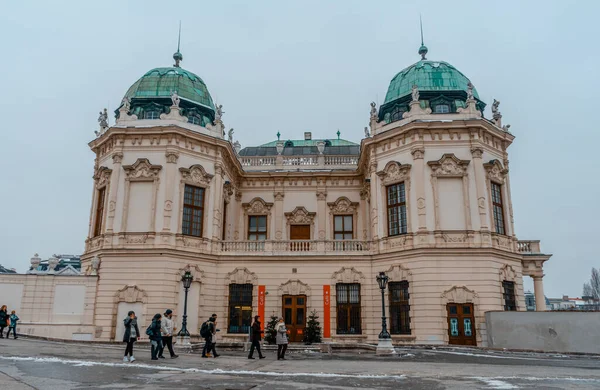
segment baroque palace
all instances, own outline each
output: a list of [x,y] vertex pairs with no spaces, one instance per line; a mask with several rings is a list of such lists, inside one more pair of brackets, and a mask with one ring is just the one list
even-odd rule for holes
[[121,340],[122,321],[128,310],[135,310],[144,325],[155,314],[172,307],[179,325],[183,314],[184,290],[181,277],[188,270],[193,276],[187,304],[188,328],[194,337],[202,321],[217,312],[222,341],[245,341],[253,315],[260,314],[264,322],[272,315],[283,316],[291,331],[291,341],[301,341],[308,314],[317,310],[326,342],[375,342],[381,329],[381,295],[375,276],[383,271],[390,277],[384,300],[393,343],[487,345],[485,311],[525,310],[523,276],[533,277],[537,310],[544,310],[543,263],[551,257],[540,252],[539,241],[521,241],[516,238],[512,211],[508,149],[515,138],[503,124],[498,101],[492,103],[492,119],[482,116],[486,105],[469,79],[449,63],[426,59],[427,47],[420,46],[421,59],[393,76],[382,106],[371,103],[370,124],[359,143],[340,139],[339,133],[330,139],[314,139],[309,132],[299,139],[278,139],[263,145],[243,148],[233,140],[233,131],[225,132],[222,106],[215,106],[204,80],[180,66],[182,53],[174,53],[175,65],[149,70],[127,90],[112,127],[108,125],[106,109],[99,117],[100,131],[89,145],[96,155],[89,232],[81,269],[96,279],[86,295],[86,321],[95,340]]

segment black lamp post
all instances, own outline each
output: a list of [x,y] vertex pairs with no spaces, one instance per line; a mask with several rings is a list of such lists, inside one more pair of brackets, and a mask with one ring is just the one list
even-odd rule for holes
[[382,304],[382,330],[379,335],[379,339],[390,339],[391,337],[387,329],[387,325],[385,313],[385,307],[384,292],[386,288],[389,279],[385,272],[380,272],[376,279],[378,283],[381,290]]
[[178,336],[190,337],[190,334],[187,329],[187,305],[188,291],[190,287],[193,280],[193,276],[190,271],[186,271],[184,275],[182,276],[181,280],[185,289],[184,308],[184,312],[182,322],[182,329],[178,332]]

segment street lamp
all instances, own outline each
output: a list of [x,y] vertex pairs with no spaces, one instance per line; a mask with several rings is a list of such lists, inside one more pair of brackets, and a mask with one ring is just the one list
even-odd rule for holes
[[184,312],[182,322],[182,327],[177,336],[181,336],[189,338],[190,334],[187,329],[187,305],[188,291],[190,287],[193,280],[193,276],[190,271],[186,271],[182,277],[181,280],[185,289],[184,308]]
[[376,351],[376,354],[381,355],[387,355],[396,353],[392,343],[391,337],[387,329],[387,325],[385,313],[385,303],[384,294],[389,278],[384,272],[380,272],[376,277],[377,282],[381,291],[382,313],[382,330],[379,335],[379,340]]

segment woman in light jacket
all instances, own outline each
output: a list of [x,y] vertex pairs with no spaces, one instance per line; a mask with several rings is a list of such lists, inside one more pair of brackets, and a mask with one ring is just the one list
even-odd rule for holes
[[279,318],[279,322],[276,326],[276,343],[278,347],[278,355],[277,360],[286,360],[284,356],[287,349],[288,344],[287,329],[285,324],[283,318]]

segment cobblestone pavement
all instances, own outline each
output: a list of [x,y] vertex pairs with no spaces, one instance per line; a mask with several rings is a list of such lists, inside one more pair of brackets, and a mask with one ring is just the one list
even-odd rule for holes
[[242,351],[223,351],[218,359],[202,359],[198,353],[189,354],[181,353],[179,358],[151,361],[148,345],[136,345],[136,363],[122,363],[122,347],[114,345],[80,344],[52,342],[20,338],[16,340],[0,339],[0,388],[4,390],[41,389],[217,389],[346,389],[350,388],[371,389],[401,388],[416,389],[600,389],[600,358],[591,356],[498,352],[464,348],[441,348],[433,349],[407,348],[397,349],[397,355],[392,357],[377,357],[373,352],[321,354],[300,349],[290,353],[286,361],[277,361],[275,351],[266,351],[266,359],[249,360]]

